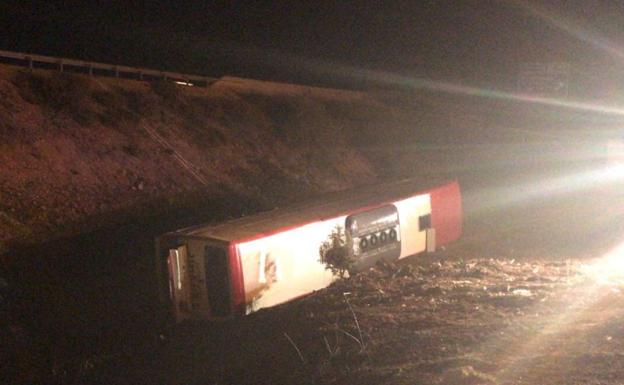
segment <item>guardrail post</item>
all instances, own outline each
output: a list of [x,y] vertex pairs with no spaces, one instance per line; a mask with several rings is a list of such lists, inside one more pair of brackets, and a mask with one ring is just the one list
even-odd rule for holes
[[117,66],[114,67],[115,77],[117,77],[118,79],[119,75],[119,70]]
[[140,70],[138,73],[139,77],[139,81],[140,79],[142,82],[143,78],[143,74]]
[[28,62],[28,65],[29,71],[32,71],[34,67],[33,61],[32,57],[28,56],[26,58]]
[[89,64],[88,69],[88,73],[91,77],[93,74],[93,68],[92,64]]
[[59,62],[59,70],[60,72],[64,72],[64,64],[62,60],[60,61]]

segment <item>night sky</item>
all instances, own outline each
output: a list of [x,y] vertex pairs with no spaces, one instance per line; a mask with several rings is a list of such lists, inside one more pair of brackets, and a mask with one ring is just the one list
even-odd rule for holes
[[[527,61],[568,61],[587,67],[621,68],[623,58],[589,41],[599,40],[607,45],[624,47],[624,6],[618,2],[586,0],[535,2],[478,0],[470,1],[289,1],[141,2],[111,1],[91,2],[77,1],[53,2],[3,1],[0,5],[0,49],[29,52],[216,76],[229,75],[320,84],[349,85],[349,68],[377,70],[406,75],[472,83],[503,83],[517,71],[518,64]],[[540,9],[573,26],[579,36],[538,16],[530,8]]]

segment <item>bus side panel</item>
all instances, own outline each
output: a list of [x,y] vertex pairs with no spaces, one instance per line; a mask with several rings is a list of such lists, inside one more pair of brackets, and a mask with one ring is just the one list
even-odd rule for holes
[[431,213],[431,207],[429,195],[425,193],[408,198],[394,203],[398,210],[399,214],[399,221],[401,237],[401,250],[400,259],[425,251],[427,238],[425,229],[420,229],[420,217],[425,216]]
[[439,246],[447,244],[460,238],[462,231],[462,205],[460,188],[458,182],[453,182],[446,185],[433,189],[429,191],[431,199],[431,221],[432,226],[436,231],[436,245]]
[[335,278],[320,260],[319,248],[322,243],[327,240],[336,226],[341,226],[344,232],[345,216],[309,224],[265,237],[237,244],[237,251],[240,258],[244,284],[245,305],[247,313],[263,308],[279,304],[305,295],[328,286]]

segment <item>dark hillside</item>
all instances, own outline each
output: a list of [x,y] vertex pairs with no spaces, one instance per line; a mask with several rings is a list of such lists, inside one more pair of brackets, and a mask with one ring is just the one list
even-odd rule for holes
[[[4,66],[0,72],[0,246],[19,241],[42,241],[52,236],[65,235],[125,222],[142,215],[159,216],[176,207],[193,207],[203,200],[230,195],[274,203],[292,199],[298,196],[340,189],[373,181],[376,173],[371,164],[348,143],[349,133],[356,128],[337,117],[330,107],[335,101],[367,106],[374,104],[362,94],[230,79],[225,79],[207,88],[190,88],[168,83],[153,83],[69,75],[40,71],[32,73]],[[384,106],[374,105],[381,114]]]

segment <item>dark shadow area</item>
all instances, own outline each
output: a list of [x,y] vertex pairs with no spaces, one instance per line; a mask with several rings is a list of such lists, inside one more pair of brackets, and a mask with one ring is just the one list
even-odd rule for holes
[[17,375],[16,380],[28,380],[30,375],[35,382],[51,383],[71,381],[89,366],[107,358],[146,353],[170,325],[168,311],[159,301],[159,290],[155,268],[154,239],[162,233],[201,222],[211,222],[239,216],[267,208],[266,204],[250,198],[226,194],[221,197],[205,197],[195,206],[179,210],[167,216],[139,218],[130,223],[102,228],[92,232],[39,244],[12,247],[12,264],[5,273],[9,286],[7,292],[8,303],[2,303],[7,316],[9,346],[15,345],[18,356],[9,356],[4,369]]

